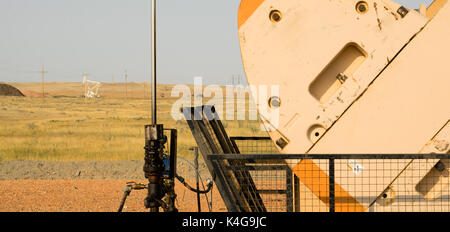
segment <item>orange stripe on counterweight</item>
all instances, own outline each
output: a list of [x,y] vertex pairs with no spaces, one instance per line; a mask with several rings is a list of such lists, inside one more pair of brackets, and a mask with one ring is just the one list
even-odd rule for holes
[[240,28],[256,10],[264,1],[265,0],[242,0],[239,7],[238,12],[238,29],[240,29]]
[[[307,186],[323,203],[329,206],[329,176],[322,170],[311,160],[303,160],[294,167],[293,171],[303,184]],[[363,212],[367,210],[357,201],[345,190],[341,186],[336,183],[335,186],[335,212]]]
[[426,16],[430,19],[434,18],[439,11],[447,2],[447,0],[435,0],[427,9]]

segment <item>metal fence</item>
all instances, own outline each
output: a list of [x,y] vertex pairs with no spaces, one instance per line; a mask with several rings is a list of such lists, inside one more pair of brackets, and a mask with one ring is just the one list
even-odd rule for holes
[[[218,174],[215,181],[225,186],[229,186],[230,191],[221,192],[223,198],[227,198],[229,202],[227,206],[229,211],[247,211],[256,212],[260,211],[279,212],[450,212],[449,170],[450,164],[450,154],[411,154],[379,155],[375,154],[359,155],[319,155],[303,154],[295,155],[273,154],[229,154],[209,155],[208,158],[216,170],[226,170]],[[256,193],[262,201],[256,208],[248,201],[241,199]],[[243,186],[249,182],[254,186]],[[245,181],[239,178],[252,178]],[[239,172],[244,172],[250,175],[243,175]]]
[[279,154],[270,138],[246,137],[229,137],[213,106],[201,106],[182,109],[183,113],[200,150],[206,165],[228,210],[234,212],[265,212],[269,211],[320,212],[450,212],[449,189],[450,155],[439,154],[365,155],[291,155]]
[[279,153],[273,142],[270,137],[230,137],[231,142],[237,151],[242,154],[275,154]]

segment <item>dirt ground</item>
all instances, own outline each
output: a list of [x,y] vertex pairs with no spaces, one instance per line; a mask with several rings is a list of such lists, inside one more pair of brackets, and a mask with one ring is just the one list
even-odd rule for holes
[[[141,161],[97,162],[56,162],[34,161],[5,161],[0,163],[0,212],[117,212],[123,195],[123,189],[130,180],[141,183],[146,183],[143,177]],[[196,194],[186,189],[180,182],[176,181],[175,189],[177,196],[176,207],[182,212],[197,212]],[[146,212],[143,202],[146,195],[146,190],[134,190],[127,199],[123,212]],[[212,192],[212,212],[225,212],[226,208],[214,185]],[[209,210],[205,195],[201,196],[202,212],[208,212]],[[207,198],[211,202],[211,194],[207,193]],[[195,182],[190,180],[190,185],[194,186]]]

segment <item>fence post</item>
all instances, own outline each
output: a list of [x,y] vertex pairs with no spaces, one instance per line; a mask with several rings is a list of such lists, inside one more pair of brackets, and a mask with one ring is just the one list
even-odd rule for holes
[[329,161],[329,202],[330,212],[333,213],[335,212],[335,160],[334,158],[330,158]]
[[286,169],[286,211],[289,212],[293,212],[293,176],[294,176],[292,171],[288,166]]

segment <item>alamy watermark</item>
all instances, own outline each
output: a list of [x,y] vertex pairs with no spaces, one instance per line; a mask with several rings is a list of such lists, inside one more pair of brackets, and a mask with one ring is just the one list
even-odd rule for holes
[[[252,121],[258,121],[258,112],[262,122],[261,130],[270,130],[278,128],[279,118],[279,108],[281,104],[279,94],[279,85],[273,85],[269,86],[265,85],[243,87],[243,85],[228,85],[224,87],[217,85],[209,85],[203,86],[203,77],[195,77],[193,89],[186,85],[178,85],[174,86],[171,92],[171,97],[178,98],[172,106],[171,115],[174,120],[184,120],[185,116],[180,109],[187,107],[194,107],[207,105],[214,106],[219,117],[223,121],[232,121],[236,120],[243,121],[247,120]],[[201,120],[201,117],[195,118],[192,120]],[[210,110],[208,107],[203,110]]]

